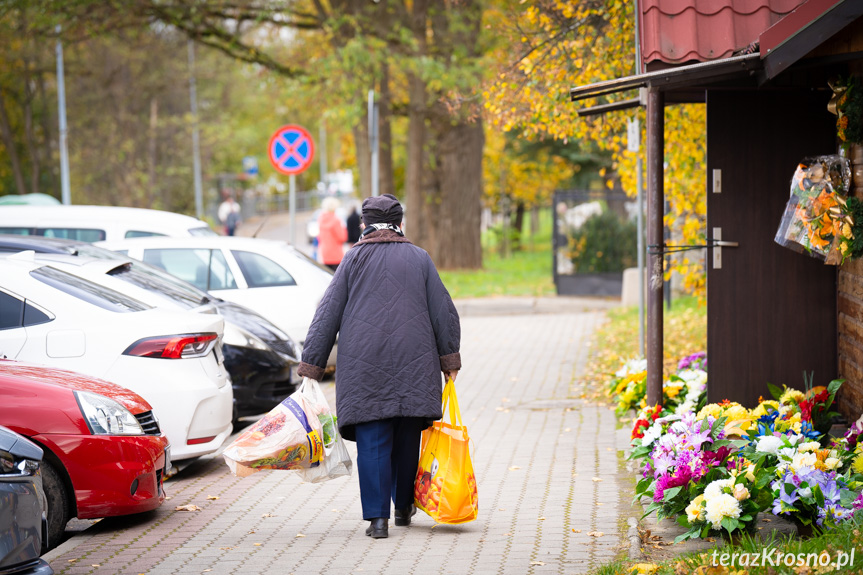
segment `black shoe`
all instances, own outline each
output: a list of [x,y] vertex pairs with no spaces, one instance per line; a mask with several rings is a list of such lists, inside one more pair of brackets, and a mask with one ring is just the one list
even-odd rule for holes
[[376,518],[371,520],[368,528],[366,529],[365,534],[374,538],[388,538],[388,518]]
[[403,510],[395,509],[395,526],[409,526],[411,522],[411,517],[416,514],[416,506],[412,504],[410,507]]

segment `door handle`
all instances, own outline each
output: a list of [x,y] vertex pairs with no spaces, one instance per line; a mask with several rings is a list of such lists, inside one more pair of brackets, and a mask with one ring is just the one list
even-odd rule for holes
[[727,241],[722,240],[722,231],[721,227],[714,227],[713,230],[712,239],[708,241],[712,248],[713,256],[712,269],[722,269],[722,247],[739,247],[739,242]]

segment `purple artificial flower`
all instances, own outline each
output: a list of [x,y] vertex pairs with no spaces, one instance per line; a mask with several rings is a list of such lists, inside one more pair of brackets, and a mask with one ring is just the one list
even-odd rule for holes
[[792,493],[786,493],[784,480],[777,480],[772,486],[775,490],[778,482],[779,495],[780,496],[773,501],[773,507],[772,511],[774,515],[787,514],[793,509],[794,505],[799,499],[796,488],[790,492]]
[[710,426],[706,426],[708,427],[702,431],[695,431],[686,439],[686,443],[691,446],[695,448],[696,450],[701,449],[702,444],[706,442],[711,442],[714,440],[710,437],[711,435],[711,430]]
[[681,359],[678,365],[678,371],[682,371],[686,369],[699,369],[707,372],[707,367],[706,352],[699,352],[694,354],[693,354]]
[[675,459],[672,453],[663,453],[653,457],[654,471],[654,477],[657,478],[668,473],[668,470],[675,465]]
[[853,503],[852,507],[856,511],[863,509],[863,492],[861,492],[857,497]]

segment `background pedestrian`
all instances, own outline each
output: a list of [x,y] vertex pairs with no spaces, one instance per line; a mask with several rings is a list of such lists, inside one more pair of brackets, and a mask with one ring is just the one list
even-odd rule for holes
[[347,240],[347,230],[335,213],[340,201],[334,197],[326,197],[322,203],[322,211],[318,219],[319,227],[318,240],[319,258],[322,263],[335,270],[342,260],[344,253],[344,244]]

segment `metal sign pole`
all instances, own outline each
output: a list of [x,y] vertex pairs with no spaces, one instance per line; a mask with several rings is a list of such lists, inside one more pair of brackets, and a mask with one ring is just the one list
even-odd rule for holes
[[61,194],[62,204],[66,205],[70,205],[71,201],[68,152],[67,145],[67,125],[65,95],[63,52],[62,43],[59,37],[61,30],[61,26],[57,25],[55,29],[58,36],[56,47],[56,55],[58,102],[60,162],[61,166]]
[[289,176],[289,226],[291,242],[291,245],[296,246],[295,234],[296,196],[296,176],[293,174]]

